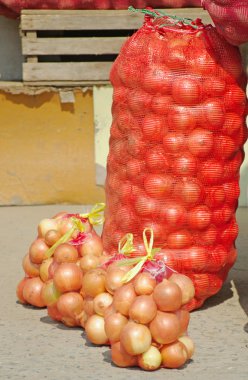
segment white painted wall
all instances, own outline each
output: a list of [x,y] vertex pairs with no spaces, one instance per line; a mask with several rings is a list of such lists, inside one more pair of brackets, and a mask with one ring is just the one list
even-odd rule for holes
[[0,15],[0,81],[18,81],[22,80],[22,63],[21,44],[21,40],[19,34],[19,21],[10,19]]

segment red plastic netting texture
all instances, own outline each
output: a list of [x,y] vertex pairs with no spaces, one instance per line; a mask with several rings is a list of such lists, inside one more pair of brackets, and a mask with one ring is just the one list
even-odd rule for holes
[[202,0],[202,4],[206,10],[207,9],[213,20],[219,33],[224,36],[227,41],[234,45],[239,45],[248,41],[248,0]]
[[197,29],[163,18],[153,19],[146,16],[146,23],[124,45],[112,68],[110,77],[114,89],[112,111],[113,117],[107,166],[106,193],[106,219],[103,231],[104,248],[111,255],[116,253],[118,241],[126,232],[133,232],[138,253],[143,253],[142,232],[145,227],[152,227],[155,235],[154,247],[161,247],[160,255],[170,267],[191,277],[196,287],[196,296],[189,308],[199,308],[206,298],[218,292],[236,258],[235,240],[238,234],[238,227],[235,217],[239,194],[239,169],[244,157],[243,146],[246,139],[245,116],[246,112],[245,77],[238,48],[228,44],[216,31],[215,27],[199,25]]
[[149,5],[149,6],[165,8],[165,7],[174,8],[197,6],[201,6],[201,0],[0,0],[0,14],[6,15],[8,17],[18,17],[22,9],[91,9],[127,9],[131,5],[138,8],[143,8]]

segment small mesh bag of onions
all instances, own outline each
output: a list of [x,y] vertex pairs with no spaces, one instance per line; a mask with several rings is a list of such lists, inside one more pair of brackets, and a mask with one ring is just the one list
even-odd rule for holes
[[38,228],[38,236],[32,243],[27,254],[23,259],[23,268],[26,276],[19,283],[16,290],[19,301],[24,304],[29,304],[38,307],[43,307],[47,306],[49,315],[55,320],[59,320],[70,326],[74,326],[79,324],[76,317],[82,312],[84,303],[83,298],[80,294],[82,284],[83,274],[88,270],[95,268],[101,264],[101,258],[103,251],[103,247],[101,239],[96,233],[93,226],[103,222],[102,212],[104,208],[104,204],[96,204],[89,213],[81,214],[69,214],[65,212],[60,213],[51,218],[46,218],[40,221]]
[[218,32],[230,43],[234,45],[239,45],[243,43],[248,42],[248,4],[247,0],[202,0],[202,6],[208,11],[216,26]]
[[247,133],[245,122],[247,107],[245,90],[246,80],[238,48],[231,45],[210,25],[204,26],[200,20],[179,20],[151,10],[142,10],[146,13],[144,25],[126,41],[112,67],[110,76],[113,87],[112,122],[107,165],[105,222],[102,236],[105,251],[113,255],[117,248],[118,241],[124,233],[130,232],[134,234],[136,251],[141,253],[144,247],[140,237],[145,227],[153,228],[155,245],[161,248],[160,256],[168,265],[178,272],[187,274],[193,281],[196,289],[195,297],[191,304],[191,309],[200,307],[206,298],[218,292],[236,258],[235,240],[238,234],[238,227],[235,216],[239,194],[239,169],[244,157],[243,147]]
[[187,276],[174,272],[156,257],[158,250],[153,249],[153,230],[145,229],[143,235],[145,249],[144,256],[130,257],[131,250],[130,245],[132,238],[131,234],[127,235],[126,243],[119,253],[105,263],[102,269],[95,269],[87,273],[84,277],[82,291],[85,298],[85,306],[80,325],[85,328],[86,335],[90,342],[99,345],[111,345],[111,354],[112,360],[118,367],[125,367],[138,366],[146,370],[155,370],[161,367],[178,368],[182,366],[192,357],[194,350],[194,343],[188,335],[189,313],[185,308],[194,296],[194,287],[192,281]]

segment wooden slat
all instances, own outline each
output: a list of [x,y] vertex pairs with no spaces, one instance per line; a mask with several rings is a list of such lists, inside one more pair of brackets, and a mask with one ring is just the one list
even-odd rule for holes
[[83,38],[79,37],[71,38],[39,38],[35,39],[24,37],[22,40],[22,53],[25,55],[72,55],[95,54],[118,54],[123,43],[126,41],[127,37],[91,37]]
[[33,81],[81,81],[90,80],[94,81],[103,80],[108,80],[109,76],[110,69],[112,65],[112,62],[77,62],[49,63],[46,62],[42,63],[23,63],[23,80],[32,82]]
[[[129,30],[138,29],[142,24],[144,19],[144,15],[140,13],[133,13],[129,11],[121,10],[97,10],[87,11],[89,10],[81,11],[60,11],[24,10],[21,15],[21,28],[23,31],[28,30],[103,30]],[[202,18],[203,22],[210,24],[211,20],[207,12],[199,8],[182,8],[178,9],[167,9],[163,11],[169,14],[195,19],[196,18]]]

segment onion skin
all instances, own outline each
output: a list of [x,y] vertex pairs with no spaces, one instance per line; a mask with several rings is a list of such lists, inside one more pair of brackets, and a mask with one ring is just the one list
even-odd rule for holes
[[176,342],[166,345],[161,349],[162,361],[162,363],[163,367],[170,368],[178,368],[182,366],[186,363],[188,356],[188,354],[185,346],[182,342],[176,341]]
[[195,347],[194,343],[190,337],[185,335],[186,336],[179,337],[178,340],[179,341],[185,345],[186,349],[188,355],[188,359],[190,359],[193,355],[195,351]]
[[114,266],[115,267],[112,267],[107,270],[106,279],[106,289],[110,294],[114,294],[116,290],[123,286],[122,278],[124,277],[124,273],[125,274],[123,270]]
[[111,305],[113,301],[113,296],[106,292],[98,294],[94,299],[93,304],[93,305],[95,313],[101,316],[104,316],[104,313],[107,308]]
[[52,259],[52,261],[48,268],[48,279],[53,279],[55,271],[58,269],[59,265],[57,262]]
[[182,293],[182,305],[184,305],[186,304],[193,299],[195,294],[195,290],[194,285],[192,281],[188,276],[182,274],[176,273],[174,273],[170,276],[169,281],[170,281],[177,284],[180,288]]
[[54,283],[57,289],[62,293],[72,291],[77,291],[81,289],[83,276],[81,269],[75,264],[73,263],[63,263],[59,265],[59,266],[55,271],[53,279],[54,279]]
[[79,254],[82,256],[88,255],[92,255],[101,256],[103,252],[103,246],[101,238],[94,232],[92,233],[88,233],[87,236],[82,245],[79,246]]
[[160,311],[168,312],[177,310],[181,307],[182,301],[182,294],[181,290],[177,284],[170,282],[166,279],[161,282],[161,283],[157,284],[155,288],[153,293],[153,297]]
[[49,247],[45,242],[43,238],[37,238],[31,245],[29,251],[29,256],[32,263],[37,264],[41,264],[46,258],[46,253],[49,248]]
[[41,293],[41,297],[46,306],[51,306],[55,304],[59,298],[61,294],[56,288],[54,284],[53,280],[49,280],[49,281],[45,283],[42,289]]
[[49,268],[52,263],[53,263],[53,258],[50,258],[43,261],[39,268],[39,275],[42,281],[44,282],[48,281],[49,277]]
[[91,297],[86,297],[84,300],[84,310],[88,316],[90,316],[94,314],[94,299]]
[[98,294],[105,292],[105,278],[106,274],[105,271],[99,268],[100,269],[94,269],[86,273],[83,278],[82,287],[83,293],[87,296],[95,298]]
[[148,350],[150,346],[152,341],[152,337],[149,329],[147,326],[133,322],[128,322],[124,327],[122,330],[120,337],[120,341],[127,353],[131,355],[138,355],[143,353]]
[[76,248],[72,245],[68,243],[65,243],[61,244],[55,249],[54,254],[53,256],[55,261],[60,264],[61,263],[69,262],[70,263],[75,263],[78,259],[78,252]]
[[180,324],[180,335],[184,334],[187,331],[190,319],[190,314],[188,310],[181,309],[177,311],[176,314],[179,320]]
[[96,268],[100,265],[100,260],[97,256],[93,255],[86,255],[80,259],[79,262],[80,267],[85,275],[86,271],[87,272]]
[[30,260],[29,254],[26,254],[23,259],[22,262],[23,269],[24,271],[27,276],[32,278],[40,276],[39,275],[39,265],[32,263]]
[[48,231],[47,232],[44,237],[44,239],[47,245],[51,247],[52,246],[60,239],[61,235],[61,233],[59,231],[52,229]]
[[126,317],[119,313],[113,313],[106,318],[106,317],[104,318],[105,322],[105,331],[108,338],[111,344],[114,343],[118,342],[120,339],[121,332],[124,326],[128,323],[128,319]]
[[16,290],[16,295],[20,303],[25,304],[27,304],[27,302],[23,296],[23,289],[25,284],[28,280],[29,279],[25,277],[25,278],[22,279],[18,284]]
[[126,367],[133,367],[137,365],[137,357],[132,355],[129,355],[125,350],[121,344],[120,342],[117,342],[111,345],[111,355],[113,363],[119,367],[125,368]]
[[148,371],[152,371],[156,370],[161,367],[162,357],[160,352],[157,347],[151,346],[150,347],[147,351],[142,354],[138,356],[138,363],[139,367],[143,369]]
[[38,225],[38,236],[44,238],[46,234],[49,230],[58,230],[58,224],[57,220],[53,219],[54,218],[48,219],[50,218],[45,218],[40,221]]
[[85,330],[88,340],[93,343],[97,345],[104,345],[108,343],[108,338],[105,332],[104,325],[104,318],[98,315],[92,315],[87,321],[85,325]]
[[37,278],[31,278],[27,280],[23,288],[23,296],[27,303],[37,307],[44,307],[45,305],[44,301],[42,299],[41,294],[44,284],[39,277],[35,277]]
[[62,316],[59,312],[55,303],[54,305],[50,306],[47,307],[47,311],[50,318],[56,321],[60,321],[62,320]]
[[86,312],[85,311],[84,309],[81,314],[77,317],[77,320],[82,328],[85,329],[85,325],[88,319],[88,316]]
[[155,341],[156,342],[160,344],[168,344],[174,342],[179,337],[180,333],[180,328],[181,328],[179,320],[175,314],[174,313],[164,312],[158,311],[156,316],[153,320],[149,325],[152,336]]
[[152,294],[157,283],[156,284],[156,280],[148,273],[144,272],[143,273],[139,273],[134,279],[134,289],[137,295],[148,295]]
[[116,310],[125,316],[128,316],[130,307],[134,301],[136,297],[136,294],[132,283],[128,283],[117,289],[115,293],[114,292],[113,305]]
[[82,312],[84,308],[84,302],[83,298],[79,293],[75,292],[67,292],[69,293],[65,293],[60,296],[57,302],[57,308],[63,318],[66,317],[73,318],[71,319],[76,319]]
[[147,324],[151,322],[155,317],[157,313],[157,307],[155,302],[152,297],[153,296],[146,295],[142,295],[135,298],[129,310],[129,315],[132,320],[138,323]]
[[112,314],[116,313],[116,309],[114,307],[113,302],[104,312],[104,317],[105,319],[109,317],[108,316],[112,315]]

